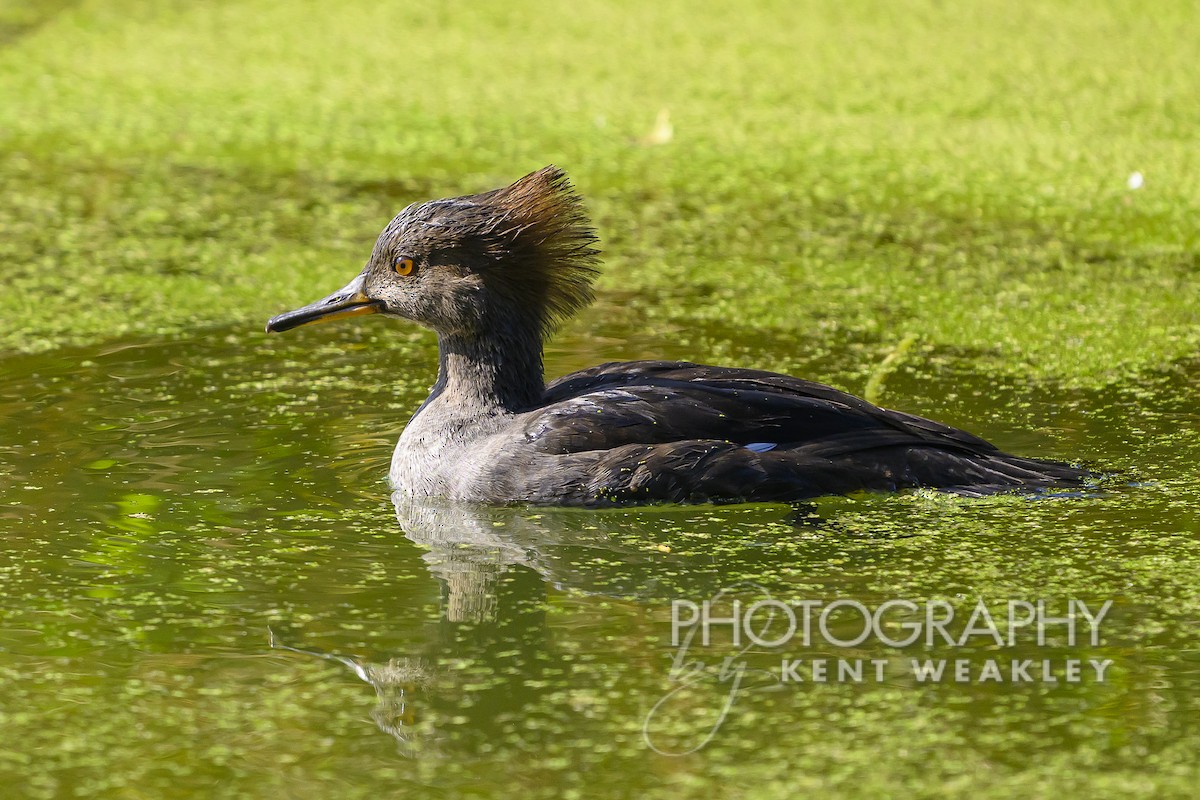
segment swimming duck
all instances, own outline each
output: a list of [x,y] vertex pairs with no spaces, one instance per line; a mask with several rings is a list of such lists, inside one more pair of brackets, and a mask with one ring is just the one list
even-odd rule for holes
[[432,328],[438,335],[439,367],[436,384],[403,431],[391,460],[390,481],[401,495],[471,502],[590,506],[668,503],[796,501],[823,495],[927,487],[971,494],[1078,485],[1088,473],[1072,465],[1010,455],[971,433],[907,413],[885,409],[832,387],[772,372],[674,361],[615,362],[596,366],[543,383],[543,343],[557,325],[591,301],[599,251],[584,206],[563,171],[552,165],[501,188],[479,194],[409,205],[384,228],[363,271],[341,290],[311,304],[269,319],[267,332],[285,331],[306,324],[368,314],[398,317]]

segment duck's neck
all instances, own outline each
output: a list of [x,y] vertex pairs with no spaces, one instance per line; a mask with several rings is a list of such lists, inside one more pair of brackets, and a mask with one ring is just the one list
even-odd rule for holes
[[543,396],[544,386],[541,338],[538,333],[500,328],[485,337],[466,335],[439,334],[439,376],[426,406],[435,403],[461,417],[488,417],[500,414],[512,414],[535,407]]

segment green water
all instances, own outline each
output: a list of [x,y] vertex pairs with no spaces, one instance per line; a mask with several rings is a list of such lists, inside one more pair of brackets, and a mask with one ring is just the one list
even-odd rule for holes
[[[411,509],[391,506],[383,479],[393,440],[432,377],[433,340],[384,321],[268,337],[252,329],[216,328],[191,337],[125,341],[6,359],[0,387],[4,559],[0,638],[1,771],[23,796],[512,796],[781,796],[806,788],[853,798],[913,784],[921,796],[986,784],[990,796],[1027,793],[1049,783],[1104,795],[1162,796],[1164,782],[1194,771],[1200,682],[1198,566],[1196,364],[1180,364],[1130,385],[1092,392],[1000,383],[971,373],[962,358],[922,358],[889,378],[890,402],[971,426],[1006,447],[1047,455],[1077,455],[1124,473],[1091,498],[965,500],[930,494],[827,499],[796,513],[783,506],[612,511]],[[843,651],[817,645],[744,654],[751,669],[777,672],[780,656],[890,659],[885,681],[774,686],[755,673],[705,747],[685,756],[656,754],[691,749],[713,728],[730,688],[710,674],[648,714],[671,689],[670,600],[707,598],[741,580],[785,599],[943,599],[967,611],[979,599],[1114,600],[1097,645],[1052,636],[1047,645],[888,648],[874,640]],[[909,657],[1112,659],[1104,682],[918,685],[900,669]],[[565,336],[550,353],[552,373],[582,367],[598,355],[681,354],[668,339],[639,337],[615,314],[590,336]],[[731,354],[836,378],[854,354],[806,362],[793,343],[712,330],[710,355]],[[737,649],[719,638],[691,655],[715,666]]]
[[[0,795],[32,798],[407,797],[1191,798],[1200,782],[1200,477],[1200,307],[1198,6],[1193,2],[998,2],[765,0],[737,7],[711,0],[616,0],[567,6],[539,0],[147,3],[132,0],[0,0]],[[790,372],[963,427],[1021,454],[1085,461],[1108,474],[1097,489],[1074,497],[963,499],[928,493],[824,499],[810,505],[580,512],[393,507],[384,480],[393,441],[435,377],[430,334],[377,318],[265,337],[265,318],[341,287],[361,266],[380,227],[407,203],[499,187],[552,161],[568,170],[595,220],[605,255],[597,302],[550,344],[551,375],[613,359],[672,357]],[[671,600],[700,601],[732,586],[745,599],[947,602],[965,616],[978,601],[1111,604],[1097,640],[992,642],[786,646],[741,651],[725,631],[672,666]],[[918,683],[905,664],[922,658],[1111,662],[1103,681]],[[783,659],[882,660],[884,680],[778,683]],[[748,670],[735,696],[720,667],[731,663]],[[832,620],[845,639],[856,629],[851,613]]]

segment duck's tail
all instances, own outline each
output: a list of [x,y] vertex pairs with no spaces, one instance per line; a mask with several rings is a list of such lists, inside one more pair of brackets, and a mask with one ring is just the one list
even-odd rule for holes
[[847,436],[841,443],[822,442],[788,451],[772,451],[761,456],[762,461],[805,480],[816,493],[841,493],[858,490],[890,491],[909,488],[931,488],[968,496],[982,496],[1008,492],[1031,492],[1055,489],[1080,489],[1094,484],[1100,476],[1084,467],[1056,461],[1010,455],[984,442],[948,442],[914,444],[900,441],[866,447]]
[[976,497],[1016,491],[1023,492],[1059,489],[1080,489],[1096,482],[1100,476],[1083,467],[1062,462],[1015,456],[1000,451],[982,457],[976,456],[971,459],[976,464],[969,472],[970,480],[959,485],[946,485],[939,487],[959,495]]

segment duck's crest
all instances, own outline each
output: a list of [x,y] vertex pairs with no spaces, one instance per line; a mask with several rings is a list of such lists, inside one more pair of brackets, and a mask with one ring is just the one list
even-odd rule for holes
[[596,276],[599,251],[596,247],[597,238],[582,201],[562,169],[549,165],[520,179],[509,186],[463,199],[489,209],[492,213],[483,216],[489,230],[481,232],[491,251],[495,266],[486,277],[490,286],[537,310],[543,335],[548,334],[559,323],[593,301],[591,286]]

